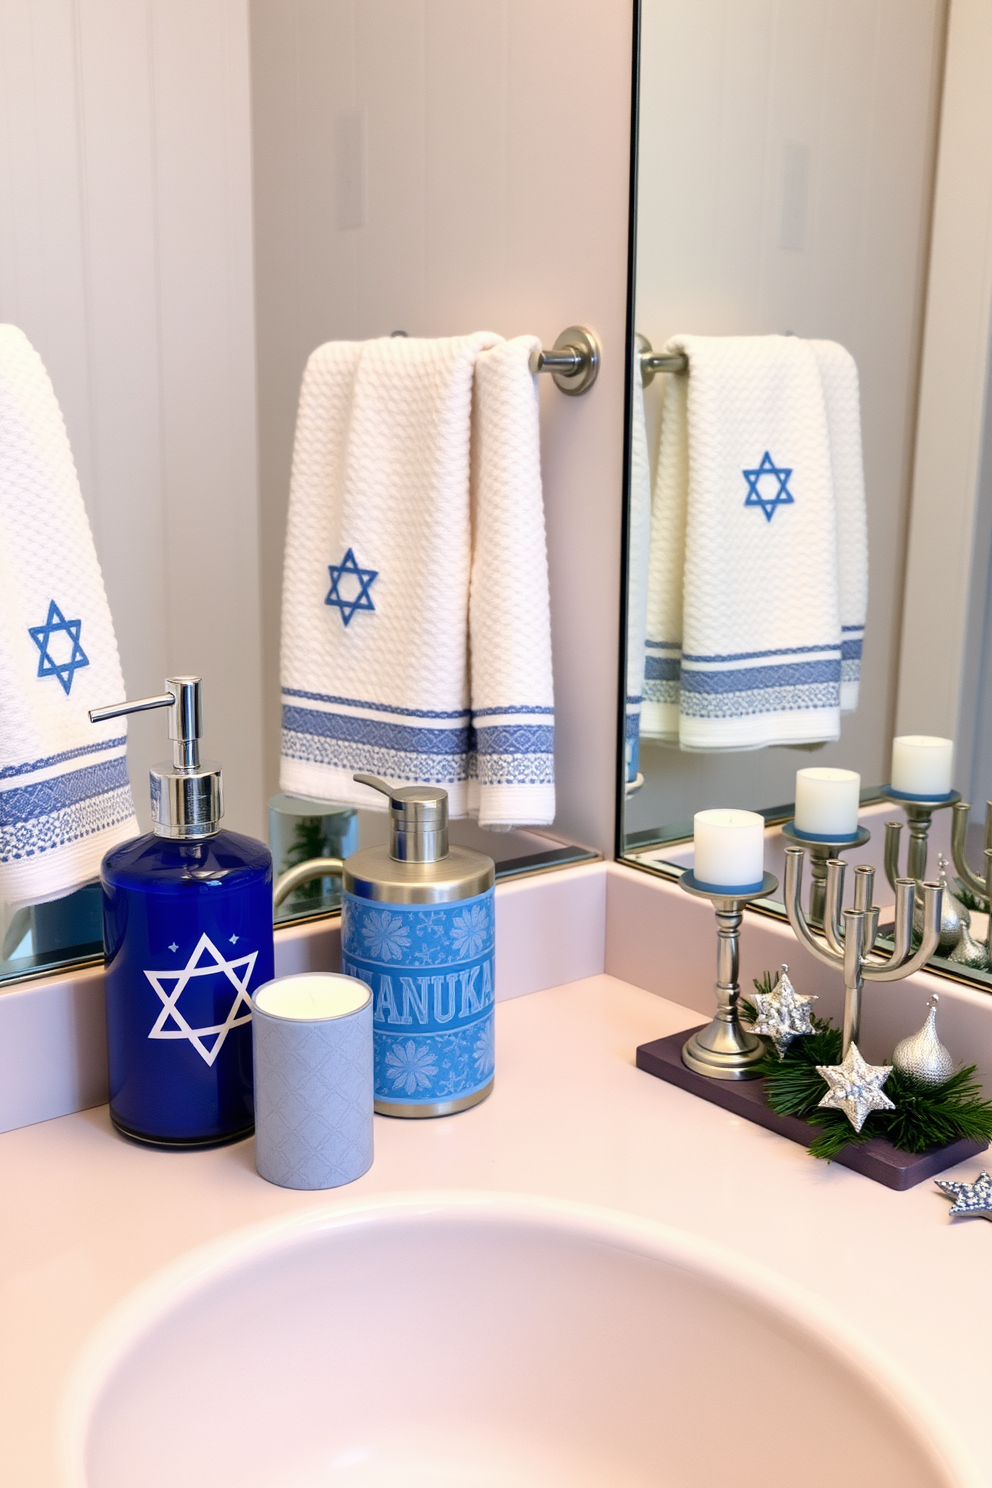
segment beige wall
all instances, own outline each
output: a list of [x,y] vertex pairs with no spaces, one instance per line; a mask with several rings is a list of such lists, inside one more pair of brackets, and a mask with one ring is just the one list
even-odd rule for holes
[[[600,333],[604,350],[602,375],[589,396],[567,399],[547,381],[542,386],[542,452],[550,550],[557,729],[558,829],[612,853],[614,812],[631,11],[625,0],[251,0],[267,779],[274,785],[277,770],[279,601],[283,532],[297,391],[307,353],[324,339],[388,334],[447,335],[485,327],[507,335],[533,331],[548,345],[567,324],[584,321]],[[340,203],[336,139],[358,112],[365,124],[364,209],[351,196]]]
[[[21,325],[46,362],[64,411],[108,589],[130,697],[159,691],[168,671],[201,671],[206,681],[206,751],[224,761],[229,827],[263,832],[258,551],[247,5],[240,0],[0,0],[0,319]],[[147,763],[169,753],[162,719],[132,721],[129,753],[136,803],[147,822]]]
[[[641,760],[648,783],[627,809],[632,831],[687,818],[705,805],[771,806],[793,799],[795,768],[809,762],[859,769],[866,786],[886,779],[895,714],[905,549],[945,11],[940,0],[643,0],[638,212],[637,326],[657,347],[673,333],[732,334],[784,333],[839,340],[851,350],[860,368],[870,547],[870,595],[860,707],[842,721],[841,740],[810,757],[784,748],[727,756],[689,755],[648,743]],[[647,391],[651,414],[656,416],[664,378]]]

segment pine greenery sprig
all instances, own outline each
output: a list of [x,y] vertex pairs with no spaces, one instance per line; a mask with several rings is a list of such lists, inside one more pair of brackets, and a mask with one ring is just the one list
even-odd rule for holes
[[960,879],[956,879],[953,888],[953,893],[964,905],[968,910],[988,914],[989,906],[987,899],[974,893]]
[[[816,1033],[795,1038],[781,1058],[770,1040],[765,1040],[766,1053],[758,1069],[765,1082],[765,1092],[770,1108],[778,1113],[798,1116],[812,1121],[822,1129],[807,1149],[811,1155],[830,1160],[849,1144],[862,1143],[874,1136],[883,1136],[904,1152],[919,1153],[965,1137],[988,1143],[992,1138],[992,1102],[983,1099],[974,1064],[959,1069],[940,1085],[929,1085],[894,1069],[885,1083],[885,1093],[895,1102],[895,1110],[870,1112],[860,1132],[855,1132],[843,1112],[819,1107],[819,1101],[829,1088],[815,1066],[839,1064],[842,1056],[842,1034],[830,1021],[813,1017]],[[774,978],[767,973],[754,981],[758,992],[770,994]],[[754,1022],[757,1009],[742,998],[739,1011],[746,1022]]]

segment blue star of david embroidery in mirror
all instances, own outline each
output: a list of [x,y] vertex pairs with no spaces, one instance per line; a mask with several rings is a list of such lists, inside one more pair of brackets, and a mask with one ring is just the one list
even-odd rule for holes
[[[777,467],[766,450],[757,468],[741,471],[749,489],[744,505],[760,507],[767,521],[771,522],[779,505],[794,504],[794,498],[788,487],[788,482],[793,473],[793,468]],[[764,494],[761,486],[764,480]]]
[[368,591],[378,576],[378,571],[359,567],[352,548],[349,547],[340,565],[328,565],[331,582],[329,591],[325,599],[325,604],[339,609],[344,625],[348,626],[357,610],[375,611],[375,606]]
[[75,672],[90,663],[80,643],[81,619],[66,620],[56,602],[51,600],[45,624],[29,628],[29,633],[40,652],[37,678],[55,676],[66,695],[70,693]]

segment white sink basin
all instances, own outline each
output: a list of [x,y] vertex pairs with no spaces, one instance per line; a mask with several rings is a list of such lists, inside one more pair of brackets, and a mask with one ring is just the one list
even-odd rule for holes
[[951,1456],[927,1410],[805,1299],[680,1233],[620,1216],[548,1202],[474,1195],[394,1199],[320,1212],[234,1237],[186,1260],[129,1301],[91,1344],[68,1404],[65,1479],[76,1488],[479,1488],[858,1488],[943,1488],[973,1481]]

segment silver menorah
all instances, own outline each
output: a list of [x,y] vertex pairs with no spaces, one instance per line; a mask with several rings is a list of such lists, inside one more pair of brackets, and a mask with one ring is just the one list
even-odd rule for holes
[[923,967],[937,948],[940,934],[943,891],[939,883],[923,883],[923,924],[921,944],[913,951],[913,923],[917,884],[912,877],[895,879],[895,924],[892,950],[885,960],[874,954],[880,911],[873,903],[874,869],[867,865],[855,866],[854,907],[842,909],[846,866],[839,858],[827,862],[822,937],[815,933],[802,909],[801,898],[805,849],[792,846],[785,851],[785,904],[790,924],[801,943],[821,962],[843,971],[845,986],[843,1054],[859,1039],[864,982],[891,982],[907,977]]

